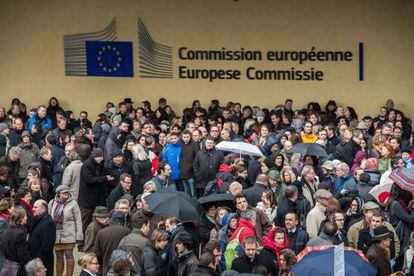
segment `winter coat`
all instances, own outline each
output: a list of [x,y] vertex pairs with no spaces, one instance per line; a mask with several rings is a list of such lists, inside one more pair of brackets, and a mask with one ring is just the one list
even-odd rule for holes
[[18,203],[15,204],[16,207],[21,207],[25,211],[27,218],[26,223],[24,227],[27,231],[27,233],[30,233],[33,226],[34,217],[33,216],[33,209],[31,204],[27,203],[22,199],[20,199]]
[[21,137],[23,130],[10,129],[9,135],[8,135],[10,146],[10,147],[17,146],[22,142],[22,137]]
[[344,144],[343,149],[343,155],[341,161],[343,161],[348,164],[349,167],[352,167],[356,153],[361,149],[359,145],[352,139],[350,141]]
[[94,251],[97,256],[98,260],[101,265],[102,275],[106,275],[106,273],[110,270],[110,266],[109,262],[113,251],[118,248],[120,242],[124,237],[130,233],[130,229],[119,224],[119,222],[111,222],[110,220],[110,225],[106,227],[99,231],[96,237],[94,247]]
[[4,166],[8,167],[11,171],[11,173],[7,181],[8,186],[12,188],[16,188],[16,190],[20,183],[19,181],[19,177],[20,162],[19,160],[15,161],[11,161],[8,154],[0,159],[0,167],[3,166]]
[[181,142],[179,142],[175,144],[169,143],[164,149],[162,155],[162,162],[166,162],[170,165],[171,169],[171,176],[170,174],[171,179],[177,180],[181,179],[180,166],[181,146]]
[[358,192],[360,196],[364,201],[365,202],[371,201],[375,201],[375,198],[368,192],[375,186],[373,186],[369,183],[364,182],[360,181],[357,185]]
[[256,258],[254,262],[256,266],[260,266],[259,265],[264,267],[268,273],[265,275],[269,276],[271,275],[273,276],[277,276],[279,272],[279,269],[277,259],[278,259],[275,251],[268,247],[263,247],[265,248],[261,249],[260,253]]
[[[372,242],[372,237],[370,233],[370,228],[368,227],[360,230],[359,229],[359,233],[358,244],[357,249],[360,250],[366,255],[369,249],[373,243]],[[395,245],[394,238],[391,238],[390,249],[390,254],[391,258],[394,258],[395,254],[399,252],[395,252]]]
[[35,162],[38,158],[39,156],[39,147],[34,143],[29,143],[27,144],[21,143],[17,146],[21,149],[20,158],[20,165],[19,172],[18,174],[19,178],[26,178],[28,169],[31,163]]
[[142,266],[142,252],[146,245],[149,241],[147,237],[146,238],[140,229],[133,228],[135,229],[132,229],[131,233],[126,236],[122,238],[119,244],[118,249],[120,249],[131,253],[133,261],[137,268],[140,270]]
[[[26,232],[23,226],[16,226],[12,225],[7,229],[0,235],[0,239],[2,251],[2,255],[4,255],[5,259],[16,262],[20,264],[20,271],[24,270],[23,266],[32,259],[29,252],[28,247],[26,240]],[[24,273],[20,273],[17,275],[25,275]]]
[[152,167],[151,162],[149,159],[145,160],[141,160],[137,159],[133,161],[131,168],[132,183],[131,188],[131,194],[132,194],[134,198],[139,194],[143,193],[143,188],[144,184],[152,178],[151,175],[151,171]]
[[65,168],[62,179],[62,183],[63,185],[67,185],[69,188],[69,192],[73,197],[77,202],[79,193],[80,179],[81,169],[83,164],[81,160],[74,160]]
[[322,232],[317,236],[309,241],[306,245],[306,247],[313,246],[330,245],[334,245],[336,240],[334,237],[331,237],[326,234],[326,233]]
[[66,155],[63,155],[58,161],[56,166],[54,169],[53,177],[52,177],[55,189],[56,189],[57,186],[61,185],[63,177],[64,172],[67,166],[68,167],[70,165],[71,161]]
[[375,244],[374,244],[369,248],[367,253],[366,256],[371,265],[377,269],[377,275],[380,276],[386,276],[391,275],[392,271],[389,258],[383,253],[382,249],[380,249],[377,243]]
[[215,177],[219,170],[220,165],[223,161],[224,157],[223,152],[218,151],[214,148],[210,150],[204,149],[198,152],[194,161],[194,173],[196,181],[197,187],[199,189],[204,189],[208,182],[214,180]]
[[108,166],[104,167],[104,174],[106,175],[110,175],[114,177],[114,180],[108,181],[107,185],[105,185],[104,189],[106,199],[114,189],[118,186],[120,179],[120,178],[123,173],[128,173],[130,170],[130,166],[124,161],[120,164],[116,164],[111,161],[109,162]]
[[369,174],[370,178],[369,184],[372,186],[374,186],[380,183],[381,175],[378,171],[379,170],[373,169],[368,169],[364,171],[365,173]]
[[[79,207],[77,203],[69,193],[69,197],[67,200],[63,212],[63,224],[61,229],[56,229],[56,239],[55,243],[58,244],[74,243],[77,241],[83,241],[84,239],[82,229],[82,222],[81,215]],[[49,212],[50,216],[54,219],[54,213],[58,204],[57,200],[54,199],[49,202]]]
[[122,196],[128,193],[129,193],[129,191],[127,192],[120,183],[118,185],[110,194],[107,201],[108,201],[107,206],[108,206],[108,210],[110,210],[114,209],[116,201],[117,201],[122,198]]
[[234,270],[240,273],[252,273],[253,271],[253,269],[256,265],[257,257],[252,261],[248,258],[246,254],[243,255],[233,260],[231,267],[231,270]]
[[4,157],[7,154],[10,147],[10,142],[8,137],[6,136],[8,135],[0,134],[0,157]]
[[[279,255],[281,250],[288,248],[288,240],[285,232],[281,227],[275,226],[270,231],[263,239],[263,243],[262,244],[263,248],[267,248],[271,251],[267,253],[273,253],[271,254],[266,254],[270,257],[268,258],[267,259],[267,264],[269,260],[273,259],[273,258],[269,256],[273,256],[276,257],[277,263],[272,265],[268,264],[268,271],[272,271],[277,269],[280,264]],[[279,230],[283,230],[284,239],[283,244],[279,245],[277,245],[274,238],[275,238],[275,232]]]
[[277,215],[277,206],[273,207],[265,207],[263,203],[264,202],[259,202],[256,207],[258,209],[263,211],[266,215],[270,222],[273,222]]
[[56,237],[56,227],[54,222],[50,215],[46,212],[36,218],[33,224],[32,230],[30,235],[28,239],[28,247],[31,257],[35,258],[39,257],[41,259],[47,270],[47,275],[53,276],[54,266],[54,255],[53,251]]
[[296,255],[300,253],[306,246],[309,240],[309,236],[307,232],[304,230],[298,225],[294,231],[286,230],[287,233],[286,233],[288,241],[288,248],[292,249],[295,253]]
[[108,137],[105,143],[104,158],[105,156],[105,164],[104,162],[105,167],[109,165],[111,160],[111,156],[115,149],[121,149],[121,145],[119,145],[117,137],[120,133],[121,135],[122,130],[118,128],[112,128]]
[[217,230],[217,225],[213,222],[211,218],[208,218],[206,214],[204,212],[201,216],[200,230],[200,239],[201,243],[205,245],[206,244],[209,242],[210,238],[210,233],[213,229]]
[[399,201],[393,200],[389,206],[389,221],[395,230],[398,234],[398,238],[401,244],[402,249],[400,253],[401,255],[408,248],[411,243],[410,237],[411,233],[414,228],[414,214],[405,209],[403,205]]
[[217,276],[218,274],[211,268],[207,266],[203,265],[198,265],[195,271],[190,274],[190,276]]
[[[249,236],[256,237],[255,228],[251,222],[245,218],[243,218],[243,217],[239,219],[238,227],[233,233],[230,239],[231,240],[235,239],[237,236],[238,234],[239,236],[239,243],[241,244],[247,236]],[[239,233],[240,231],[240,235]]]
[[93,220],[88,226],[86,229],[85,234],[85,243],[83,249],[84,252],[86,253],[93,252],[93,249],[96,238],[97,235],[100,230],[107,226],[105,223],[105,225],[100,223],[96,220]]
[[343,192],[341,191],[346,191],[346,194],[351,193],[356,193],[358,192],[358,188],[353,177],[349,174],[346,178],[338,177],[335,183],[335,188],[334,195],[336,196],[345,195],[341,193]]
[[256,207],[257,203],[259,203],[261,200],[263,192],[267,190],[268,188],[268,186],[262,183],[255,183],[253,186],[245,190],[244,189],[244,193],[250,206]]
[[103,198],[103,186],[107,181],[107,177],[100,174],[100,165],[96,163],[95,158],[89,157],[83,164],[81,168],[79,188],[78,202],[79,206],[84,208],[93,209],[97,206],[101,205],[102,207],[104,201]]
[[197,269],[198,262],[197,258],[193,251],[186,251],[178,256],[178,265],[177,276],[188,276]]
[[195,142],[191,140],[188,144],[182,143],[181,148],[180,159],[181,161],[179,165],[180,167],[181,178],[184,179],[189,179],[194,178],[194,170],[193,166],[196,156],[200,149],[198,144]]
[[299,153],[293,153],[285,152],[285,150],[283,149],[279,152],[283,155],[284,159],[284,166],[290,166],[291,168],[298,169],[300,164],[301,156],[301,154]]
[[28,119],[27,124],[27,129],[31,135],[32,133],[32,125],[36,123],[41,125],[42,132],[43,131],[47,129],[50,130],[52,127],[52,123],[50,119],[46,117],[44,118],[40,118],[37,114],[37,112],[36,112]]
[[161,256],[161,252],[158,250],[149,242],[144,249],[142,255],[142,275],[145,276],[162,276],[166,275],[166,271],[167,272],[165,263]]
[[326,217],[324,213],[326,208],[326,207],[321,204],[317,202],[314,208],[309,212],[307,217],[306,220],[306,229],[309,235],[309,239],[315,238],[318,234],[321,223]]

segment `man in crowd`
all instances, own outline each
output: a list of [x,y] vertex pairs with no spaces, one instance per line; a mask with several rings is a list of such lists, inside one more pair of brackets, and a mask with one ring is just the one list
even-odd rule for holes
[[308,214],[306,220],[306,229],[309,235],[310,240],[311,239],[316,237],[319,231],[320,226],[322,221],[326,218],[325,214],[325,210],[328,205],[329,205],[329,201],[332,197],[332,195],[329,191],[322,189],[320,189],[315,193],[316,203],[314,207]]
[[288,212],[285,216],[285,224],[286,232],[288,239],[288,247],[293,250],[295,254],[299,254],[306,246],[307,242],[309,241],[309,237],[308,233],[304,230],[303,230],[299,224],[298,215],[294,212]]
[[103,206],[96,206],[93,214],[93,221],[87,226],[85,234],[85,242],[83,248],[83,252],[87,253],[92,252],[93,252],[93,249],[95,241],[97,235],[100,230],[107,226],[107,222],[109,217],[109,214],[107,208]]
[[231,269],[236,271],[240,273],[252,273],[256,263],[256,258],[258,254],[258,252],[257,248],[258,242],[256,238],[251,236],[249,236],[244,239],[242,243],[244,254],[245,255],[240,256],[235,259],[234,259],[232,264]]
[[117,201],[122,198],[125,194],[131,194],[130,191],[132,180],[131,175],[126,173],[123,173],[120,178],[119,184],[118,185],[110,194],[108,198],[108,209],[111,210],[114,208],[116,201]]

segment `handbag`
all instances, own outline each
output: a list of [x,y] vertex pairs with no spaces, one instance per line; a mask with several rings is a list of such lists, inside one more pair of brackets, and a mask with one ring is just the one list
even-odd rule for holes
[[20,266],[20,264],[16,262],[9,260],[5,259],[3,265],[2,269],[0,272],[0,276],[16,276],[19,270]]

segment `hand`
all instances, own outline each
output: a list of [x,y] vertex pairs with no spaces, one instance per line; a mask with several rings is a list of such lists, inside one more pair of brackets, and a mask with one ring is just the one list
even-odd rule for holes
[[108,175],[106,176],[108,181],[110,181],[114,180],[114,177],[110,176],[112,175]]

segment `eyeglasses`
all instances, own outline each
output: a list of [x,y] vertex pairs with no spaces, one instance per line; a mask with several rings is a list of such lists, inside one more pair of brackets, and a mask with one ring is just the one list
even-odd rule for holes
[[99,263],[97,262],[93,262],[89,264],[93,265],[99,265]]

